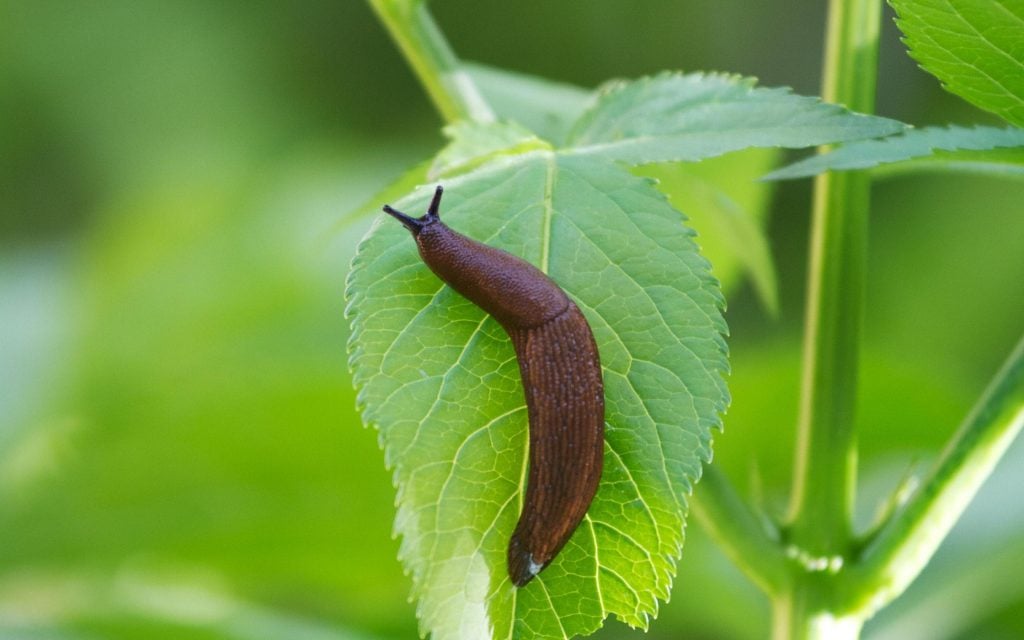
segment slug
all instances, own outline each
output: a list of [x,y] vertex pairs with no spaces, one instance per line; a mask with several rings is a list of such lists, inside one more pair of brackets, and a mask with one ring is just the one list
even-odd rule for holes
[[423,261],[440,279],[495,318],[509,335],[514,347],[521,374],[529,420],[529,470],[524,505],[508,546],[508,572],[512,583],[521,588],[548,565],[560,551],[583,518],[597,490],[603,467],[604,398],[602,375],[597,345],[584,315],[560,287],[533,265],[507,252],[473,240],[450,229],[440,220],[438,212],[443,189],[438,186],[425,216],[416,219],[385,205],[383,210],[401,222],[412,233]]

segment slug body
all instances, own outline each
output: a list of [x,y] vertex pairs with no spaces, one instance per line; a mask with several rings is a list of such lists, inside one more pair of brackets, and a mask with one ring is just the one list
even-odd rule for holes
[[557,555],[582,520],[598,488],[603,462],[604,396],[598,350],[587,321],[572,300],[543,272],[516,256],[475,241],[451,230],[439,220],[438,211],[442,190],[439,185],[425,217],[412,218],[387,206],[383,208],[411,231],[425,264],[451,287],[494,317],[511,337],[519,364],[529,418],[529,472],[524,506],[508,547],[508,571],[513,584],[523,587]]

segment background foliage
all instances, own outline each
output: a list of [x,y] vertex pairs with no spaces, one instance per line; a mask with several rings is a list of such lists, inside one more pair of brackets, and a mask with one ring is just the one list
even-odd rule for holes
[[[417,625],[390,534],[394,495],[372,432],[361,429],[346,368],[342,290],[349,260],[370,219],[339,228],[341,216],[440,145],[436,118],[399,57],[362,2],[307,2],[290,8],[271,2],[0,2],[0,321],[0,637],[406,638]],[[1006,180],[942,175],[892,179],[874,189],[862,419],[865,503],[891,489],[907,471],[905,460],[933,458],[1020,333],[1024,184]],[[457,50],[468,59],[588,86],[614,76],[637,76],[664,68],[726,70],[816,94],[824,6],[811,1],[651,3],[594,2],[585,14],[564,2],[530,8],[488,0],[473,5],[437,0],[432,9]],[[778,320],[766,316],[752,287],[739,281],[729,290],[733,401],[714,461],[772,510],[787,487],[797,388],[808,184],[777,184],[768,229],[780,287]],[[1024,509],[1014,493],[1024,480],[1024,446],[1017,444],[917,585],[868,627],[869,637],[932,638],[1015,637],[1023,633],[1024,581],[1010,569],[1024,562]],[[672,595],[649,636],[760,638],[767,618],[766,603],[693,527]],[[878,113],[916,124],[999,124],[944,92],[906,56],[888,19],[883,37]],[[724,241],[694,215],[694,225],[710,244]],[[625,627],[613,623],[603,637],[633,637]]]

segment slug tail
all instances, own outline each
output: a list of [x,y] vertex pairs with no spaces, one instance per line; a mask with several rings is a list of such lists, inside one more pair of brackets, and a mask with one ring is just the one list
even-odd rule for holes
[[525,330],[510,328],[508,332],[517,352],[529,416],[529,466],[522,511],[508,547],[508,572],[514,584],[522,587],[553,561],[571,537],[584,517],[597,491],[603,466],[604,396],[599,356],[591,331],[578,307],[570,302],[566,311],[545,324]]
[[508,569],[510,578],[516,587],[523,587],[528,583],[544,568],[544,564],[535,562],[533,554],[526,547],[525,543],[518,534],[514,534],[510,540],[508,550]]

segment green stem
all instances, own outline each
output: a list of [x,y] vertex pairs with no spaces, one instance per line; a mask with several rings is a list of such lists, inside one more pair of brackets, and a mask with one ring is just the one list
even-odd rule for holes
[[789,576],[789,566],[778,540],[778,533],[770,529],[771,523],[753,511],[736,493],[725,476],[713,465],[705,469],[692,503],[693,512],[704,528],[739,567],[768,594],[782,591]]
[[829,592],[828,576],[824,574],[808,574],[788,592],[774,599],[773,604],[773,625],[772,636],[773,640],[857,640],[864,620],[858,616],[835,615],[831,612],[823,595]]
[[[863,304],[870,183],[866,173],[829,173],[816,178],[813,207],[801,401],[786,552],[799,566],[787,591],[773,594],[773,637],[777,640],[857,639],[864,617],[841,612],[835,593],[844,580],[841,572],[851,546],[857,456],[854,423]],[[823,98],[865,113],[873,113],[881,0],[830,0],[823,79]]]
[[495,120],[494,114],[470,78],[461,67],[456,57],[428,11],[424,0],[368,0],[411,66],[444,120],[448,123],[464,120],[480,122],[490,122]]
[[849,577],[861,599],[851,604],[852,608],[858,608],[869,615],[902,593],[926,565],[1004,453],[1024,426],[1024,338],[1022,338],[943,454],[928,478],[900,512],[889,522],[869,544]]
[[[815,185],[807,309],[805,321],[804,365],[794,481],[790,515],[790,540],[803,552],[820,558],[846,554],[852,537],[851,523],[856,475],[856,445],[854,420],[863,298],[870,183],[865,172],[844,172],[818,176]],[[830,0],[823,83],[823,98],[865,113],[873,112],[881,0]]]

